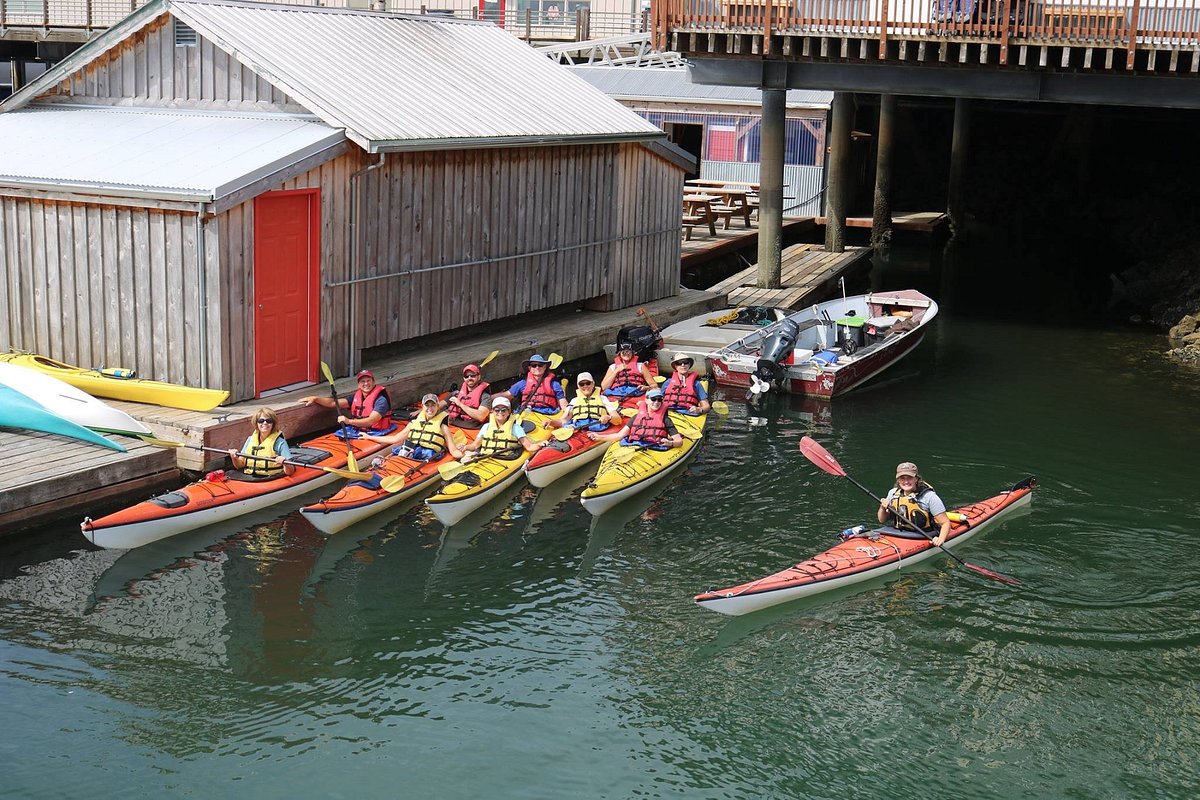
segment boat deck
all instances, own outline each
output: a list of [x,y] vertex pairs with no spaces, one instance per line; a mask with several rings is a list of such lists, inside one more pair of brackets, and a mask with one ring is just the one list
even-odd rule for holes
[[811,304],[817,296],[827,292],[841,276],[869,268],[871,249],[863,247],[848,247],[841,253],[826,252],[820,244],[802,243],[787,248],[783,251],[781,261],[781,289],[762,289],[757,286],[757,265],[749,267],[710,287],[709,292],[728,295],[729,306],[770,306],[794,310]]
[[[224,458],[193,449],[156,447],[125,437],[112,437],[130,449],[124,454],[52,435],[0,430],[0,444],[7,456],[0,472],[0,535],[53,518],[93,512],[104,500],[152,493],[166,485],[181,483],[180,469],[200,472],[224,465]],[[558,353],[566,362],[600,353],[622,326],[645,324],[633,308],[609,312],[568,309],[466,331],[442,338],[425,339],[385,358],[371,359],[365,364],[387,388],[396,406],[411,403],[428,391],[444,391],[460,381],[462,365],[483,360],[493,349],[501,352],[483,371],[503,389],[528,355]],[[224,449],[240,446],[250,430],[249,417],[264,404],[277,412],[284,433],[292,443],[335,426],[333,410],[319,406],[304,407],[299,400],[307,395],[329,395],[329,384],[322,382],[265,398],[226,405],[206,413],[114,400],[105,401],[145,423],[158,438],[194,446]],[[680,294],[642,306],[659,327],[727,306],[725,295],[683,288]],[[354,379],[343,376],[335,382],[339,396],[346,396],[356,388]]]

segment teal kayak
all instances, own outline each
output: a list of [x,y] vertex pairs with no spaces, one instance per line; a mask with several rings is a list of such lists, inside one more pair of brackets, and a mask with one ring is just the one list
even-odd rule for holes
[[0,427],[35,430],[69,437],[110,448],[125,453],[124,447],[86,428],[53,413],[23,394],[0,383]]

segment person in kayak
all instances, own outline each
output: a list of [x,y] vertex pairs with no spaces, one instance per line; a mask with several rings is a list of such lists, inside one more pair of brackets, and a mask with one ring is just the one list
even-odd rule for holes
[[943,545],[952,526],[944,502],[920,476],[917,466],[911,462],[901,462],[896,469],[896,483],[882,500],[877,511],[877,518],[880,523],[896,526],[902,530],[911,527],[904,522],[905,518],[924,532],[939,531],[932,541],[935,546]]
[[[350,427],[376,435],[385,435],[394,431],[396,426],[392,418],[392,408],[386,388],[376,383],[372,371],[364,368],[357,375],[358,388],[351,399],[338,398],[337,404],[339,411],[343,409],[348,413],[339,413],[338,423],[344,427]],[[334,401],[332,397],[316,396],[306,396],[300,401],[306,406],[316,404],[329,408],[334,408]]]
[[[440,402],[437,395],[430,393],[423,397],[421,403],[422,408],[409,424],[397,433],[384,436],[364,433],[364,438],[393,445],[392,454],[420,461],[430,461],[440,458],[448,451],[454,459],[461,458],[462,452],[455,446],[448,423],[448,415],[439,408]],[[377,459],[372,461],[372,467],[378,467],[376,463]]]
[[646,393],[644,404],[621,430],[613,434],[602,434],[588,431],[587,436],[593,440],[619,441],[619,446],[636,447],[661,450],[682,446],[683,438],[667,415],[663,391],[656,387]]
[[655,385],[655,380],[649,368],[645,363],[641,363],[635,354],[633,344],[628,341],[621,341],[618,346],[618,350],[601,383],[602,394],[610,397],[621,398],[643,395],[647,388]]
[[710,408],[707,392],[695,373],[691,371],[695,360],[684,353],[676,353],[672,360],[672,374],[662,386],[667,409],[680,411],[692,415],[706,414]]
[[456,427],[474,429],[479,429],[488,419],[491,409],[490,384],[482,379],[480,366],[469,364],[463,368],[463,382],[459,389],[448,398],[446,406],[450,423]]
[[547,442],[535,442],[529,438],[528,433],[522,423],[511,419],[511,402],[507,396],[497,395],[492,399],[492,416],[482,427],[476,439],[462,448],[463,453],[462,462],[466,463],[477,455],[483,457],[515,452],[522,448],[529,452],[534,452],[546,446]]
[[569,403],[561,415],[546,422],[544,427],[555,428],[566,426],[593,431],[601,431],[607,428],[616,410],[615,405],[597,392],[594,379],[590,372],[580,372],[576,379],[576,395]]
[[228,450],[234,468],[255,479],[272,478],[292,474],[296,467],[285,463],[291,456],[289,445],[278,428],[278,421],[275,413],[271,409],[264,407],[257,410],[254,415],[255,428],[245,441],[240,450]]
[[549,361],[536,353],[523,363],[525,377],[515,382],[507,391],[497,394],[497,398],[503,396],[518,403],[519,408],[531,410],[543,414],[558,414],[566,408],[565,392],[561,384],[549,369]]

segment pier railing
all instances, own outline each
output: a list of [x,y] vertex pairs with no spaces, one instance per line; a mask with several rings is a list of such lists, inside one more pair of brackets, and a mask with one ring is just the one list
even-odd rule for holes
[[788,35],[836,37],[878,40],[882,54],[889,39],[942,40],[947,38],[985,43],[1104,48],[1129,51],[1127,66],[1132,66],[1135,49],[1192,49],[1200,45],[1200,0],[929,0],[653,0],[655,40],[659,47],[672,47],[670,36],[683,33],[759,34],[764,38],[759,52],[771,52],[771,37]]

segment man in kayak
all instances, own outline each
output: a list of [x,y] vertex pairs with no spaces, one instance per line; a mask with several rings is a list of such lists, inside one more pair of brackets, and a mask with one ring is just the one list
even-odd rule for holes
[[587,436],[593,440],[619,441],[619,446],[635,447],[662,450],[683,446],[683,438],[667,415],[663,391],[656,387],[646,393],[644,408],[640,407],[635,416],[617,433],[606,435],[588,431]]
[[615,405],[597,392],[594,379],[590,372],[580,372],[576,379],[576,394],[559,417],[549,420],[544,425],[548,428],[557,428],[566,426],[593,431],[602,431],[609,426],[611,418],[616,412]]
[[[364,438],[393,445],[392,454],[420,461],[430,461],[440,458],[448,451],[454,459],[461,458],[462,452],[455,446],[448,423],[448,413],[439,410],[439,398],[434,394],[425,394],[421,402],[422,408],[409,424],[397,433],[385,436],[364,433]],[[373,460],[372,466],[377,466]]]
[[480,366],[469,364],[463,370],[463,382],[459,389],[448,398],[446,406],[450,423],[456,427],[478,429],[487,421],[491,410],[490,384],[482,379]]
[[896,484],[882,500],[877,512],[877,518],[880,523],[891,525],[902,530],[910,529],[914,526],[925,532],[939,531],[932,541],[935,546],[943,545],[952,526],[944,502],[920,476],[916,465],[911,462],[901,462],[896,469]]
[[655,385],[654,377],[646,364],[640,362],[635,354],[633,344],[628,341],[621,341],[618,346],[618,350],[601,383],[602,394],[610,397],[621,398],[643,395],[648,387]]
[[[337,405],[339,410],[345,409],[348,413],[338,415],[338,423],[344,427],[349,427],[376,435],[385,435],[395,430],[396,426],[392,418],[390,398],[385,388],[375,382],[372,370],[363,369],[357,375],[358,388],[351,399],[338,398]],[[334,408],[334,401],[332,397],[316,396],[306,396],[300,401],[306,406],[316,404],[329,408]]]
[[511,414],[511,401],[505,395],[498,395],[492,399],[492,416],[481,428],[477,438],[462,448],[463,455],[462,460],[465,464],[477,454],[482,457],[518,452],[522,447],[529,452],[534,452],[546,446],[547,442],[535,442],[530,439],[523,423],[513,420]]
[[285,475],[291,475],[295,469],[293,465],[284,463],[291,457],[289,445],[278,428],[277,416],[270,408],[262,407],[254,415],[255,429],[248,437],[239,451],[232,449],[228,451],[234,468],[255,479],[275,478]]
[[558,414],[566,408],[565,392],[553,373],[549,371],[549,361],[536,353],[523,363],[525,377],[517,381],[505,392],[499,393],[496,397],[505,397],[518,403],[518,407],[544,414]]
[[707,413],[710,407],[706,390],[696,374],[691,371],[694,364],[693,358],[684,353],[676,353],[672,360],[672,374],[662,386],[666,405],[668,409],[680,411],[687,414],[696,415]]

